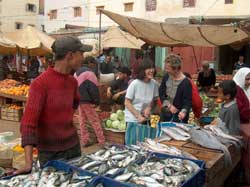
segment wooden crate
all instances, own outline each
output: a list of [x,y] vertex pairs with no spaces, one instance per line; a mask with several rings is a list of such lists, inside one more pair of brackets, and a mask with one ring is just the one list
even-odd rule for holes
[[17,122],[21,120],[23,112],[23,109],[11,109],[7,107],[9,106],[2,106],[1,109],[1,119],[13,121],[17,121]]
[[104,133],[106,141],[107,142],[109,143],[120,144],[124,145],[125,143],[125,132],[115,132],[108,130],[104,130]]

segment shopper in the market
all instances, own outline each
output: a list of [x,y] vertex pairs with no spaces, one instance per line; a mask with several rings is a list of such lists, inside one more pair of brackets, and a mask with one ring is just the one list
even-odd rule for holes
[[177,55],[171,54],[166,58],[165,63],[165,71],[167,72],[164,76],[161,83],[159,90],[159,94],[162,104],[161,117],[161,121],[169,121],[182,122],[187,123],[189,118],[189,114],[192,104],[192,88],[191,84],[189,80],[183,73],[181,70],[181,62],[182,64],[181,58]]
[[232,80],[226,80],[222,82],[221,82],[218,89],[218,96],[223,102],[221,109],[219,113],[219,118],[225,125],[219,127],[221,128],[227,133],[231,135],[239,135],[240,129],[240,116],[237,104],[235,98],[237,91],[237,87],[236,83]]
[[240,114],[240,120],[242,123],[246,123],[250,121],[250,68],[248,68],[244,67],[244,68],[239,69],[235,75],[234,75],[233,79],[237,85],[237,89],[236,100]]
[[39,70],[40,64],[37,58],[36,57],[32,57],[27,61],[29,62],[28,67],[27,76],[30,81],[33,81],[39,74]]
[[10,70],[8,66],[8,56],[4,56],[0,62],[0,81],[6,79],[8,74],[9,74]]
[[75,76],[76,79],[78,83],[79,90],[80,96],[79,117],[80,125],[81,137],[82,145],[86,145],[89,141],[89,134],[87,129],[87,125],[89,122],[93,128],[97,138],[99,144],[103,144],[105,143],[105,139],[100,119],[95,109],[99,104],[100,103],[100,99],[98,87],[98,81],[96,76],[94,72],[98,62],[97,62],[95,58],[91,56],[89,56],[84,59],[83,63],[83,67],[76,71]]
[[186,72],[184,72],[184,74],[189,80],[191,84],[192,88],[192,110],[194,114],[194,115],[198,120],[201,117],[203,104],[201,97],[199,93],[198,87],[197,86],[192,79],[190,74]]
[[[118,75],[117,79],[113,81],[109,87],[107,89],[107,97],[111,100],[115,107],[116,108],[118,109],[119,107],[123,108],[124,106],[125,97],[126,91],[128,87],[128,85],[130,78],[131,72],[129,68],[127,67],[121,67],[119,68],[118,69]],[[117,105],[119,106],[116,106]]]
[[100,64],[100,70],[102,74],[107,74],[114,73],[114,67],[113,69],[112,59],[111,55],[107,55],[105,58],[104,62]]
[[237,62],[236,62],[234,66],[234,70],[238,70],[244,67],[248,67],[247,66],[244,61],[244,56],[242,55],[240,55]]
[[38,150],[38,159],[42,167],[47,161],[52,160],[63,159],[67,160],[81,155],[80,145],[77,131],[73,124],[73,118],[74,110],[78,108],[79,100],[78,87],[77,82],[74,77],[70,75],[71,69],[78,69],[83,58],[83,52],[92,50],[92,47],[87,45],[83,45],[77,37],[67,36],[58,39],[53,43],[52,47],[55,57],[55,64],[54,68],[49,68],[31,83],[29,95],[22,120],[21,121],[21,129],[22,146],[24,147],[25,155],[25,166],[14,173],[17,174],[23,173],[31,171],[33,160],[32,150],[36,146]]
[[209,67],[209,63],[207,61],[203,61],[202,65],[202,69],[200,73],[199,71],[197,82],[198,87],[202,90],[204,91],[208,91],[215,86],[216,80],[216,75],[214,69],[213,69]]
[[[138,69],[137,79],[133,80],[130,84],[127,90],[125,98],[125,120],[127,124],[126,132],[125,137],[125,143],[128,145],[137,143],[137,141],[144,141],[145,135],[143,132],[145,125],[140,124],[146,124],[150,120],[150,116],[153,106],[155,105],[158,98],[158,85],[153,78],[155,69],[154,64],[149,58],[143,60]],[[146,134],[149,138],[150,133]]]

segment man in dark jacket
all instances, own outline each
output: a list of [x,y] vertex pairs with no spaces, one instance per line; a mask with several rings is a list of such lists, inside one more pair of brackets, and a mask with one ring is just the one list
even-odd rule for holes
[[95,109],[95,105],[99,105],[100,101],[100,98],[98,88],[98,83],[97,78],[94,72],[97,62],[93,57],[90,56],[85,58],[83,63],[83,67],[78,70],[75,74],[75,78],[77,79],[79,89],[80,97],[79,116],[81,135],[82,144],[85,145],[88,143],[89,139],[89,134],[87,129],[86,126],[88,122],[91,124],[94,130],[97,137],[98,141],[100,144],[104,144],[105,140],[103,132],[101,125],[101,122]]

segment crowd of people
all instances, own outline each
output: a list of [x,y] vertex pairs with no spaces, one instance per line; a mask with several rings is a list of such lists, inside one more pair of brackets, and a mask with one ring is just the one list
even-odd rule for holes
[[[68,36],[57,39],[53,44],[52,48],[55,60],[54,67],[41,67],[42,62],[40,58],[34,58],[30,60],[29,71],[28,75],[31,80],[30,91],[24,114],[21,123],[22,146],[24,146],[26,166],[15,172],[17,174],[27,172],[31,170],[33,161],[32,152],[33,147],[37,147],[38,151],[38,156],[41,166],[49,160],[60,159],[71,159],[81,155],[81,145],[84,146],[88,144],[90,140],[89,134],[86,126],[89,122],[93,128],[100,146],[105,143],[105,137],[101,126],[101,122],[96,112],[96,108],[100,103],[100,94],[98,88],[98,72],[105,74],[115,73],[115,78],[107,88],[106,93],[112,104],[117,105],[125,111],[125,120],[127,125],[125,139],[125,144],[134,144],[139,141],[143,141],[144,136],[139,134],[150,120],[150,116],[157,104],[161,103],[160,120],[188,123],[189,114],[192,109],[198,119],[200,117],[202,108],[202,101],[198,89],[206,91],[215,86],[216,80],[215,71],[209,67],[207,62],[202,63],[202,69],[198,76],[197,85],[193,82],[189,74],[182,71],[182,60],[179,55],[170,54],[164,61],[164,68],[165,74],[159,84],[154,78],[156,69],[154,63],[150,58],[146,58],[139,54],[135,60],[139,62],[133,65],[131,69],[125,66],[118,57],[112,58],[110,55],[102,56],[98,59],[90,56],[84,58],[83,53],[91,50],[90,46],[82,44],[78,38]],[[240,122],[249,122],[250,118],[250,68],[241,66],[234,76],[233,80],[229,80],[221,82],[218,87],[218,96],[223,102],[219,116],[217,120],[222,121],[223,127],[229,134],[238,135]],[[80,140],[78,137],[76,129],[73,124],[73,117],[74,113],[77,108],[79,113],[80,133]],[[1,62],[0,72],[0,76],[6,76],[2,72],[7,67]]]

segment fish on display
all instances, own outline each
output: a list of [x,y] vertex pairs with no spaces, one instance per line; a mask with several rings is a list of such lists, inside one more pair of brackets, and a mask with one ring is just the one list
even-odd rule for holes
[[111,147],[106,146],[106,147],[92,154],[86,155],[80,158],[77,158],[74,162],[74,159],[67,163],[79,167],[84,170],[87,170],[95,174],[100,175],[113,175],[121,168],[127,167],[130,164],[142,158],[146,158],[147,152],[142,150],[140,147],[133,146],[135,147],[125,146],[121,147],[117,146],[109,146]]
[[232,165],[232,161],[231,156],[226,146],[224,145],[213,136],[212,133],[209,132],[204,129],[194,129],[194,128],[190,130],[191,140],[195,143],[202,146],[203,147],[210,148],[208,149],[220,150],[224,153],[225,159],[225,164],[226,166],[230,166]]
[[174,158],[170,158],[162,159],[155,157],[151,157],[142,164],[141,165],[133,164],[126,168],[124,172],[116,177],[115,180],[122,182],[125,182],[131,184],[135,184],[139,186],[152,187],[156,186],[159,187],[167,186],[178,187],[184,182],[189,179],[200,170],[200,167],[195,163],[189,160],[185,160]]
[[81,176],[77,173],[75,172],[71,173],[67,173],[63,171],[57,171],[55,168],[51,167],[47,167],[42,170],[29,174],[25,175],[21,175],[12,177],[10,180],[0,180],[0,186],[9,187],[14,187],[12,186],[21,187],[51,187],[55,186],[68,187],[76,187],[85,186],[92,180],[92,176]]
[[211,131],[217,136],[227,139],[231,141],[233,141],[240,145],[240,146],[244,145],[242,143],[242,141],[241,141],[237,138],[228,134],[225,133],[220,129],[221,128],[215,125],[206,125],[204,128]]
[[188,136],[184,136],[182,135],[174,129],[169,127],[165,127],[161,129],[163,130],[162,131],[175,140],[186,141],[190,139],[190,135],[188,133]]

